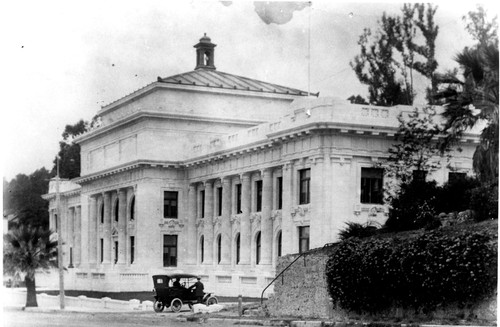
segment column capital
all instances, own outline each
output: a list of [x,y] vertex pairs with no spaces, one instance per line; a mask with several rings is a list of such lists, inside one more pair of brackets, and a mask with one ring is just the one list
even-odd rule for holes
[[273,169],[274,168],[268,167],[266,168],[264,168],[260,170],[260,173],[263,178],[263,176],[267,176],[271,175],[272,177]]
[[242,181],[244,180],[249,181],[251,178],[252,173],[250,172],[244,172],[246,173],[241,173],[240,176],[240,180]]
[[232,177],[228,176],[222,176],[221,178],[220,176],[221,183],[224,184],[230,184],[232,181]]
[[294,162],[292,161],[287,161],[289,162],[284,162],[283,164],[283,168],[281,169],[285,170],[288,170],[293,168]]
[[206,180],[202,182],[205,187],[210,186],[212,186],[214,184],[214,180],[213,179],[209,179],[207,180]]

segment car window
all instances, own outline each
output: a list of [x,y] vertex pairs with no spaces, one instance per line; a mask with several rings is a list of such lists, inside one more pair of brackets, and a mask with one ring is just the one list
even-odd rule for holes
[[157,280],[158,285],[159,284],[163,284],[163,279],[159,278]]

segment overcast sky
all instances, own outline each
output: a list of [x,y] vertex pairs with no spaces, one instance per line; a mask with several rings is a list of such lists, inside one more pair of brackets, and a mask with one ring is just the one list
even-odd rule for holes
[[[256,14],[253,2],[179,1],[28,1],[17,0],[4,4],[2,21],[3,41],[5,72],[2,118],[2,133],[3,175],[9,180],[19,173],[29,174],[42,167],[51,168],[65,124],[75,124],[80,119],[90,120],[102,106],[157,80],[157,76],[165,77],[193,70],[195,66],[195,50],[193,46],[206,33],[217,46],[215,52],[215,66],[221,71],[305,90],[308,90],[308,24],[310,14],[311,32],[310,90],[323,96],[336,96],[344,99],[353,94],[367,95],[367,87],[359,83],[349,63],[359,51],[358,38],[365,27],[374,28],[383,12],[394,14],[400,12],[403,3],[353,3],[313,2],[312,6],[294,12],[292,19],[284,24],[266,23]],[[461,17],[475,8],[474,4],[453,4],[438,1],[439,7],[435,17],[440,28],[436,48],[440,70],[454,67],[453,56],[465,46],[474,44],[465,30]],[[487,5],[491,13],[498,9]]]

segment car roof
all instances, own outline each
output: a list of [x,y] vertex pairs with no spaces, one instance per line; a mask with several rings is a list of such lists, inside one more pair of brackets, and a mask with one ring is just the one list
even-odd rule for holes
[[182,278],[195,278],[199,277],[197,275],[181,273],[173,273],[175,274],[161,275],[154,275],[153,278],[164,277],[171,278],[169,279]]

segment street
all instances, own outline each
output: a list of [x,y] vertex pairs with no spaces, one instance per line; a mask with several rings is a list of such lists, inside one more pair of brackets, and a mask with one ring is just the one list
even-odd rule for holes
[[152,312],[125,312],[121,313],[115,312],[106,313],[72,312],[58,312],[22,311],[19,307],[11,308],[4,308],[3,315],[3,327],[35,327],[70,326],[75,327],[98,326],[114,327],[115,326],[127,327],[138,326],[162,326],[177,327],[198,326],[201,324],[208,327],[214,326],[234,326],[234,321],[210,321],[201,323],[199,322],[180,322],[175,320],[177,314],[169,312],[159,314]]

